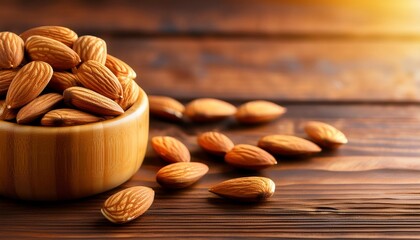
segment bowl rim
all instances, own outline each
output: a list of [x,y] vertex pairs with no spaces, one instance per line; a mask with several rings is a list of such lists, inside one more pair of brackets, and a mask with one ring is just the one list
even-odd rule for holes
[[72,126],[57,126],[55,127],[43,126],[21,125],[16,123],[0,120],[0,131],[21,131],[25,132],[28,131],[33,132],[39,131],[45,133],[55,133],[59,132],[62,133],[78,131],[78,132],[83,131],[90,130],[98,128],[104,128],[113,127],[136,117],[145,113],[146,110],[148,110],[148,99],[146,94],[143,89],[139,87],[140,93],[138,98],[134,104],[127,110],[122,114],[114,118],[98,122]]

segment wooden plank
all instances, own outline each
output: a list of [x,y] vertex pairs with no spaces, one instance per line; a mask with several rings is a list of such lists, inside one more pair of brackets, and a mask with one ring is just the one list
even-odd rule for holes
[[32,26],[56,24],[68,26],[84,33],[95,33],[118,32],[149,34],[192,34],[265,35],[346,35],[370,36],[381,35],[395,35],[416,36],[420,35],[420,14],[420,4],[415,0],[373,0],[369,1],[359,0],[346,0],[342,1],[326,0],[313,1],[309,0],[286,0],[280,1],[262,0],[249,0],[239,1],[235,0],[197,1],[170,1],[166,0],[150,1],[137,1],[125,0],[116,2],[108,0],[104,1],[3,1],[0,10],[0,29],[20,31]]
[[[210,172],[191,188],[180,191],[165,191],[154,181],[155,174],[164,164],[149,147],[144,164],[137,174],[120,188],[88,198],[75,201],[59,203],[33,203],[16,201],[0,198],[0,237],[6,239],[31,237],[46,238],[215,238],[264,238],[335,239],[418,239],[420,235],[420,202],[419,155],[420,144],[419,105],[408,105],[290,104],[285,116],[270,124],[248,127],[240,126],[231,119],[217,123],[207,124],[172,124],[151,118],[150,136],[165,135],[175,136],[187,145],[191,152],[193,161],[204,162],[210,166]],[[308,159],[288,159],[278,158],[279,164],[272,168],[259,172],[239,171],[225,165],[221,159],[215,159],[204,153],[196,143],[196,134],[210,129],[225,132],[234,142],[255,144],[259,137],[272,133],[293,134],[304,137],[303,124],[309,120],[319,120],[329,122],[345,132],[350,143],[335,151],[326,152]],[[151,186],[156,192],[156,199],[150,210],[142,217],[129,224],[118,226],[111,224],[101,216],[99,210],[104,200],[111,194],[119,189],[136,185]],[[230,178],[250,175],[268,176],[276,182],[277,190],[273,197],[263,204],[236,204],[221,199],[209,193],[206,189],[216,183]]]
[[183,99],[205,96],[232,99],[256,99],[260,98],[287,101],[392,101],[400,102],[411,101],[416,102],[420,100],[420,87],[419,83],[420,69],[420,43],[416,41],[386,40],[379,41],[365,40],[303,40],[299,41],[289,40],[228,39],[204,38],[199,40],[192,38],[148,39],[135,39],[108,38],[109,52],[127,61],[139,74],[138,83],[150,94],[161,94]]

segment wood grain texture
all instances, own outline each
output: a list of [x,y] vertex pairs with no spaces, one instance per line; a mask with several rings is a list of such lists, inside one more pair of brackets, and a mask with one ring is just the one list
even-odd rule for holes
[[52,127],[24,126],[2,121],[0,123],[0,154],[2,158],[0,162],[0,194],[9,197],[32,200],[61,200],[78,198],[88,196],[114,188],[127,180],[137,171],[143,160],[147,144],[149,117],[147,95],[143,92],[131,109],[115,119],[86,125],[67,127]]
[[[283,238],[312,239],[316,238],[335,239],[415,239],[419,237],[420,216],[418,212],[420,203],[420,182],[419,175],[420,137],[416,133],[420,131],[420,107],[416,105],[379,105],[361,104],[357,105],[341,104],[292,104],[286,106],[289,110],[283,117],[269,124],[250,127],[245,127],[230,119],[217,123],[192,125],[168,123],[152,118],[150,136],[167,135],[176,137],[186,144],[191,152],[193,161],[206,163],[210,168],[209,173],[191,188],[180,191],[166,191],[155,182],[155,174],[166,163],[154,153],[149,145],[144,163],[135,176],[121,187],[96,196],[76,201],[51,204],[18,202],[4,198],[0,198],[0,227],[1,237],[7,239],[21,237],[58,238],[62,237],[73,238],[248,238]],[[211,130],[222,131],[236,143],[256,144],[259,138],[269,133],[292,134],[304,137],[303,125],[308,120],[318,120],[328,122],[343,131],[349,138],[350,143],[335,151],[325,152],[307,159],[278,158],[279,164],[271,168],[258,172],[239,171],[223,163],[223,161],[203,152],[196,142],[196,134]],[[139,185],[151,187],[156,191],[155,201],[149,211],[132,223],[117,227],[109,222],[99,213],[103,202],[113,193],[126,187]],[[221,199],[207,191],[208,187],[232,177],[259,175],[273,179],[277,186],[276,194],[264,204],[237,204]]]

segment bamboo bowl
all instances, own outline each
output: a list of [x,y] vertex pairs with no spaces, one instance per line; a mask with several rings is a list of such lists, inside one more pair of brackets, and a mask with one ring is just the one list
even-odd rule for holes
[[137,172],[143,161],[147,147],[148,137],[149,113],[147,96],[141,89],[139,98],[135,104],[122,115],[110,120],[79,126],[59,127],[24,126],[13,123],[0,121],[0,195],[13,198],[28,200],[64,200],[80,198],[96,194],[113,188],[125,182]]

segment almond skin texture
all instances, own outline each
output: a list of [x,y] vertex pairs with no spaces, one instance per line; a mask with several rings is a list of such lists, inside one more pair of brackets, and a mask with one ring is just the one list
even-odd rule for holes
[[127,77],[131,79],[135,79],[137,76],[136,72],[126,63],[123,61],[113,56],[108,54],[106,58],[105,66],[109,69],[118,77]]
[[16,75],[17,74],[17,70],[0,70],[0,96],[6,95],[6,94],[13,79]]
[[250,124],[256,124],[265,123],[273,120],[284,114],[286,112],[286,108],[280,106],[274,103],[266,101],[259,100],[248,102],[238,107],[238,110],[235,116],[238,122]]
[[63,70],[72,68],[76,66],[80,63],[80,57],[70,48],[64,44],[56,40],[49,38],[41,36],[36,35],[28,38],[25,43],[25,47],[28,54],[31,59],[35,61],[44,61],[48,63],[55,69]]
[[59,26],[39,26],[41,27],[36,27],[29,29],[19,35],[25,41],[30,37],[36,35],[47,37],[58,41],[66,45],[67,46],[71,47],[78,37],[76,33],[70,29],[65,27]]
[[15,119],[17,114],[17,110],[12,109],[8,109],[4,100],[0,100],[0,119],[3,120],[11,120]]
[[160,118],[172,121],[181,121],[183,117],[183,115],[185,108],[183,104],[172,98],[163,96],[155,96],[152,95],[148,96],[150,111],[151,114]]
[[94,36],[86,35],[87,36],[82,36],[77,39],[73,45],[73,49],[80,57],[83,62],[85,62],[89,60],[93,60],[98,62],[103,65],[105,65],[106,60],[107,56],[107,47],[106,42],[102,39]]
[[236,112],[236,107],[227,102],[216,99],[210,98],[203,98],[194,100],[187,105],[184,112],[187,117],[191,120],[195,122],[209,122],[221,120],[234,115]]
[[123,98],[123,90],[121,84],[118,80],[116,76],[108,69],[97,61],[90,60],[83,63],[79,68],[77,72],[77,77],[80,83],[84,86],[96,92],[114,100],[119,98]]
[[20,69],[12,81],[9,87],[6,97],[6,102],[7,108],[12,109],[20,108],[28,103],[37,97],[44,89],[47,85],[51,78],[53,73],[52,67],[48,64],[44,62],[38,61],[34,61],[27,64]]
[[176,189],[184,188],[189,186],[193,184],[203,177],[209,170],[208,166],[202,163],[196,162],[179,162],[168,165],[164,167],[159,170],[156,176],[156,181],[162,186],[167,188]]
[[0,69],[16,68],[20,65],[24,57],[24,41],[17,35],[11,32],[0,32]]
[[140,92],[140,88],[134,80],[130,81],[130,82],[123,86],[123,98],[117,99],[116,102],[125,110],[129,109],[137,100],[139,98]]
[[16,119],[18,124],[27,124],[32,122],[46,113],[53,109],[62,102],[63,98],[62,94],[52,93],[47,93],[36,98],[19,110]]
[[178,140],[172,137],[166,136],[157,136],[152,138],[151,142],[154,150],[161,158],[170,163],[183,162],[190,162],[191,157],[190,153],[186,146]]
[[70,106],[73,106],[81,110],[86,111],[90,113],[105,116],[116,116],[120,115],[124,113],[124,111],[117,103],[110,99],[100,94],[88,89],[81,87],[72,87],[65,90],[63,94],[65,103]]
[[74,86],[78,86],[79,84],[76,75],[73,74],[68,72],[59,72],[55,71],[48,85],[48,87],[58,92],[62,92],[66,89]]
[[151,188],[147,187],[139,186],[131,187],[118,192],[109,197],[105,202],[101,210],[102,214],[110,221],[117,224],[122,224],[133,220],[137,218],[143,214],[149,209],[153,202],[155,193]]
[[263,137],[259,140],[258,145],[260,148],[264,149],[269,152],[276,155],[291,156],[302,156],[316,153],[321,152],[321,148],[315,144],[305,139],[293,136],[287,135],[271,135]]
[[264,150],[258,147],[246,144],[237,145],[230,151],[225,155],[225,162],[235,167],[246,169],[255,170],[260,170],[271,166],[277,164],[276,159],[270,154]]
[[80,125],[97,122],[104,120],[103,118],[78,110],[74,109],[66,108],[61,109],[57,109],[50,111],[43,116],[41,120],[41,125],[44,126],[61,126],[59,127],[66,126],[71,126]]
[[304,129],[305,131],[312,140],[320,146],[326,148],[334,149],[339,147],[342,145],[347,143],[348,141],[345,135],[340,131],[334,127],[328,124],[321,122],[316,121],[312,121],[305,124]]
[[223,156],[228,152],[234,147],[234,143],[226,136],[223,134],[216,132],[207,132],[200,134],[197,139],[197,141],[201,148],[210,153],[215,155],[222,156]]
[[210,188],[209,191],[218,195],[225,198],[246,202],[252,202],[263,201],[267,199],[273,195],[275,191],[275,183],[271,179],[263,177],[242,177],[225,181],[218,184]]

